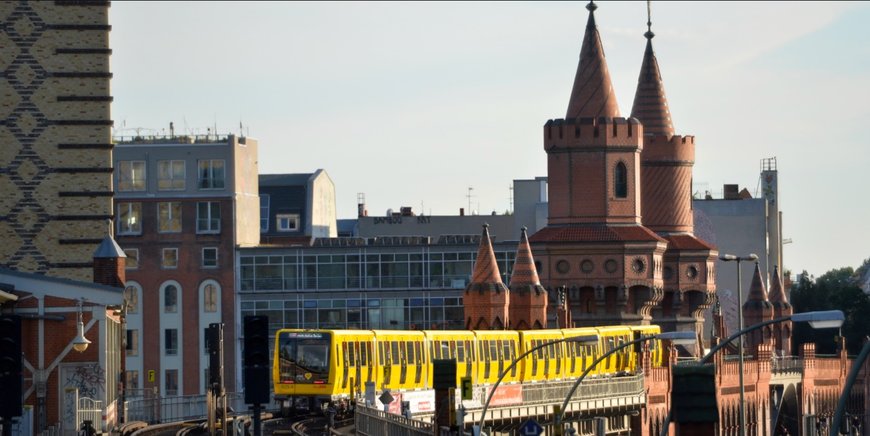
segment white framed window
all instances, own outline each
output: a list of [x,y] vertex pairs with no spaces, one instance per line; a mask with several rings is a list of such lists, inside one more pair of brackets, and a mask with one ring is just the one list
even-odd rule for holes
[[197,233],[220,233],[220,202],[197,202]]
[[261,232],[267,232],[269,229],[269,214],[270,200],[270,196],[266,194],[260,194],[260,228]]
[[136,329],[126,329],[126,356],[134,357],[139,355],[138,351],[139,349],[139,331]]
[[202,249],[202,268],[214,268],[218,267],[218,249],[215,247],[206,247]]
[[178,309],[178,287],[175,285],[170,283],[163,287],[163,292],[164,296],[163,301],[164,313],[176,313]]
[[127,370],[125,376],[126,378],[125,389],[139,389],[139,370]]
[[211,313],[217,312],[218,308],[219,288],[215,283],[211,282],[207,282],[202,286],[203,294],[203,311]]
[[158,190],[164,191],[171,190],[184,190],[186,186],[185,180],[186,174],[185,160],[160,160],[158,163]]
[[174,269],[178,267],[178,248],[162,248],[162,254],[161,267],[165,269]]
[[124,298],[127,303],[127,314],[134,314],[138,313],[140,288],[136,284],[128,284],[124,292]]
[[173,328],[174,329],[164,329],[164,347],[165,355],[170,356],[178,354],[178,330]]
[[283,232],[296,231],[299,229],[299,214],[277,214],[276,217],[276,227],[277,231]]
[[118,235],[137,235],[142,233],[142,220],[141,203],[135,202],[118,202]]
[[181,202],[159,202],[157,206],[158,208],[158,231],[161,233],[180,233],[182,230],[182,206]]
[[124,249],[124,252],[127,257],[125,263],[125,269],[138,269],[139,265],[139,249]]
[[223,189],[225,186],[225,161],[221,159],[214,159],[212,160],[202,160],[198,161],[198,189]]
[[117,191],[144,191],[146,187],[146,168],[145,161],[119,161],[117,169],[118,179]]
[[166,369],[165,372],[165,396],[178,396],[178,369]]

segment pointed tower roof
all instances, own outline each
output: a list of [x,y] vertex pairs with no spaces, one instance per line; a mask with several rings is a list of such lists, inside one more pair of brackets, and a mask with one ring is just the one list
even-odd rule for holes
[[644,56],[638,80],[638,84],[632,109],[631,116],[642,122],[645,135],[659,135],[674,136],[674,129],[657,60],[652,45],[652,39],[655,35],[651,30],[651,22],[648,2],[648,30],[644,35],[647,40]]
[[484,223],[482,235],[471,281],[468,286],[469,289],[480,290],[507,291],[507,289],[502,281],[495,255],[492,247],[488,229],[489,225]]
[[94,258],[125,258],[127,257],[125,253],[111,236],[112,235],[106,235],[103,239],[93,255]]
[[594,18],[594,12],[597,7],[591,0],[586,8],[590,11],[581,48],[579,62],[566,115],[566,119],[583,118],[609,117],[613,118],[619,117],[619,111],[601,41]]
[[769,301],[775,306],[791,307],[785,294],[785,292],[778,270],[778,266],[775,266],[769,296]]
[[770,303],[768,299],[767,293],[758,262],[756,262],[747,300],[744,304],[744,309],[748,306],[764,306],[769,307]]
[[535,265],[527,235],[527,228],[523,227],[521,233],[521,237],[517,251],[510,282],[510,288],[512,289],[517,286],[540,286],[540,280]]

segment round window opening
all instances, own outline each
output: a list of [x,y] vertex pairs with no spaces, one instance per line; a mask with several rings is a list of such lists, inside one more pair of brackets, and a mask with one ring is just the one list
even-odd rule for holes
[[581,267],[581,271],[585,273],[590,273],[594,270],[594,266],[592,261],[587,259],[582,261],[580,267]]
[[559,260],[556,265],[556,269],[559,273],[564,274],[566,274],[569,270],[569,264],[568,262],[564,260]]
[[637,258],[633,260],[632,266],[632,270],[636,273],[640,273],[644,272],[646,266],[644,260],[641,258]]
[[618,265],[616,261],[612,259],[610,259],[605,262],[604,267],[606,272],[610,273],[614,273],[617,269]]
[[696,278],[698,275],[698,271],[697,267],[693,266],[689,266],[687,269],[686,274],[688,278]]

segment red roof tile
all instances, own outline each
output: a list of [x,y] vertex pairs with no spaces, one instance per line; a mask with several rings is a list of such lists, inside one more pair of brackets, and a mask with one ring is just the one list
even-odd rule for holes
[[663,236],[668,242],[668,249],[689,250],[715,250],[716,247],[692,235],[684,234],[671,234]]
[[572,225],[570,226],[549,226],[537,232],[529,238],[530,242],[536,243],[543,242],[626,242],[630,241],[653,242],[664,242],[665,240],[643,226],[618,226],[596,225]]

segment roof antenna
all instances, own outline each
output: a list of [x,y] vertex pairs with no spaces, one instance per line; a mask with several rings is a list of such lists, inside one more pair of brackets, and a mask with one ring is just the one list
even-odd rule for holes
[[647,4],[648,20],[647,22],[648,30],[644,35],[647,39],[651,39],[655,36],[653,32],[651,30],[651,0],[647,0]]

